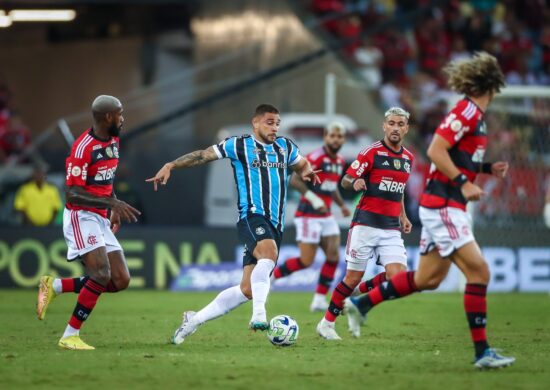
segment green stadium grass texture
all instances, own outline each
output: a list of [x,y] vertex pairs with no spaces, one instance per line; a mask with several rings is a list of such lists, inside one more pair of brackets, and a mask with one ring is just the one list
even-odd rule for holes
[[517,358],[515,366],[490,372],[475,370],[472,365],[473,352],[460,294],[443,294],[423,293],[402,300],[385,303],[371,312],[360,339],[354,339],[347,331],[346,317],[338,319],[337,329],[344,341],[332,342],[321,339],[314,331],[322,313],[309,313],[310,293],[271,293],[268,303],[268,315],[287,314],[293,316],[301,328],[296,346],[284,348],[271,346],[264,333],[254,333],[246,329],[252,307],[247,303],[228,315],[206,324],[179,346],[170,344],[170,338],[180,323],[182,310],[197,310],[210,301],[217,293],[182,293],[139,291],[128,291],[116,294],[104,294],[83,329],[81,338],[98,349],[94,351],[69,351],[58,349],[57,344],[76,301],[76,294],[64,294],[53,301],[43,322],[35,317],[35,291],[1,290],[0,298],[0,389],[7,389],[172,389],[408,389],[550,389],[550,297],[545,294],[489,294],[488,332],[490,344]]

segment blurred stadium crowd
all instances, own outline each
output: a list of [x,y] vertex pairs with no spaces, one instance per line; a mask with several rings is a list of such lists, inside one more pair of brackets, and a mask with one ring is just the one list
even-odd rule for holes
[[[320,20],[327,40],[338,40],[347,42],[340,57],[361,79],[365,88],[378,103],[381,111],[391,106],[402,106],[412,113],[413,127],[408,140],[419,157],[415,172],[409,183],[408,190],[410,210],[414,221],[414,210],[424,182],[424,175],[429,165],[427,159],[422,157],[434,130],[447,113],[452,95],[446,88],[446,78],[441,68],[449,61],[466,57],[479,50],[487,51],[498,58],[509,85],[534,86],[550,86],[550,2],[546,0],[501,0],[441,1],[439,6],[397,27],[384,28],[371,34],[369,30],[372,26],[406,15],[431,2],[426,0],[310,0],[308,12]],[[524,98],[507,99],[504,104],[492,107],[486,118],[489,130],[490,144],[487,160],[501,159],[511,161],[510,179],[502,183],[486,178],[484,184],[489,196],[477,206],[483,215],[478,223],[492,223],[509,224],[511,215],[515,219],[539,217],[544,204],[544,195],[550,187],[550,98]],[[0,80],[0,165],[30,163],[29,158],[21,154],[31,143],[31,136],[12,103],[9,80]],[[14,189],[7,187],[2,189],[4,200],[0,206],[0,223],[10,224],[27,221],[1,210],[7,208],[6,193]],[[13,206],[16,196],[12,193],[9,207]],[[130,187],[129,191],[137,200],[138,196]],[[509,110],[511,104],[517,110]]]

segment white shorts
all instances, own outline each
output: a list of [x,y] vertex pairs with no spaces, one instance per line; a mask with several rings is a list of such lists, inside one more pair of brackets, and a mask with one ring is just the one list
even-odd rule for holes
[[349,230],[346,251],[346,255],[347,269],[355,271],[365,271],[368,260],[372,258],[376,259],[377,263],[385,267],[389,264],[396,263],[407,266],[407,256],[400,230],[388,229],[380,229],[367,226],[357,225]]
[[325,217],[298,217],[294,218],[296,230],[296,241],[304,243],[319,244],[322,237],[338,235],[340,234],[340,229],[333,215]]
[[475,240],[471,227],[471,216],[466,212],[457,208],[450,207],[438,209],[434,209],[419,207],[419,214],[422,226],[420,245],[420,254],[426,254],[436,247],[442,257],[447,257],[453,252],[468,243]]
[[118,250],[122,251],[121,246],[110,228],[110,221],[95,213],[83,210],[69,210],[65,208],[63,218],[63,227],[64,237],[68,248],[67,259],[71,261],[99,247],[106,247],[107,253]]

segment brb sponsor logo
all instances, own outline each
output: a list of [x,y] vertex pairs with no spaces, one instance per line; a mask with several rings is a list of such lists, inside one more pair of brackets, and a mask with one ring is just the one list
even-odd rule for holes
[[379,185],[379,189],[383,191],[390,192],[392,192],[403,193],[405,188],[405,183],[398,182],[393,180],[394,179],[382,179]]
[[333,181],[325,180],[320,186],[321,191],[332,192],[336,191],[337,187],[338,187],[338,183]]
[[99,182],[108,181],[114,179],[115,173],[117,168],[115,167],[111,168],[101,167],[96,174],[94,179]]

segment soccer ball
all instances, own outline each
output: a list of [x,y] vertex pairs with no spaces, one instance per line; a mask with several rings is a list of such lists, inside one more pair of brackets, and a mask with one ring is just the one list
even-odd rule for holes
[[294,344],[297,340],[299,332],[299,327],[296,321],[291,317],[287,315],[278,315],[271,319],[267,333],[267,337],[273,345],[280,346],[289,346]]

